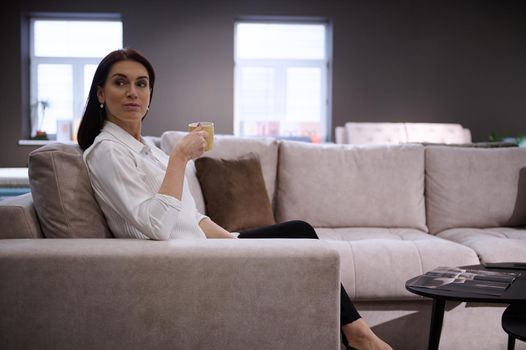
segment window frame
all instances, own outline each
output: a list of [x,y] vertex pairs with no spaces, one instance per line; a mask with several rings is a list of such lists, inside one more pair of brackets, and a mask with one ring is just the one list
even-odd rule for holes
[[[234,135],[240,135],[240,121],[241,102],[239,97],[241,88],[240,77],[241,69],[245,67],[272,67],[280,70],[282,74],[276,74],[276,78],[282,81],[281,83],[275,83],[276,88],[275,95],[285,96],[286,83],[282,83],[286,76],[286,68],[316,67],[321,69],[321,118],[321,142],[330,141],[331,137],[332,117],[332,21],[328,18],[314,17],[241,17],[234,20],[234,113],[233,124]],[[241,23],[272,24],[288,24],[295,25],[308,24],[323,25],[325,28],[325,58],[320,60],[312,59],[237,59],[237,25]],[[278,97],[276,100],[280,106],[278,108],[281,114],[286,113],[286,97]]]
[[[33,102],[37,100],[38,91],[38,83],[37,68],[39,64],[64,64],[71,65],[73,72],[73,107],[72,123],[82,115],[77,116],[75,112],[83,109],[86,103],[84,91],[84,65],[98,65],[100,61],[101,57],[53,57],[35,56],[34,33],[34,22],[39,20],[88,21],[120,21],[123,27],[122,39],[124,48],[124,22],[120,13],[69,13],[47,12],[22,13],[22,26],[21,30],[22,38],[21,48],[22,66],[22,109],[25,115],[22,124],[22,133],[25,139],[29,139],[33,137],[33,132],[36,127],[32,125],[32,108]],[[48,134],[48,138],[53,141],[56,137],[56,134]]]

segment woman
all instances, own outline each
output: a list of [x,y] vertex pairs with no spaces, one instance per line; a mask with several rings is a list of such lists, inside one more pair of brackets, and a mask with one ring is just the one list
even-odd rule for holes
[[[116,237],[163,240],[176,239],[236,238],[236,235],[227,231],[197,211],[185,179],[185,170],[188,162],[202,155],[206,146],[207,133],[202,128],[198,128],[181,139],[169,156],[159,149],[147,143],[141,136],[142,121],[147,114],[152,97],[155,78],[154,69],[145,57],[133,49],[124,49],[111,52],[101,61],[95,73],[84,114],[78,132],[78,142],[82,148],[96,197],[105,215],[111,230]],[[342,286],[341,297],[341,318],[343,341],[358,349],[392,349],[378,338],[361,318]],[[305,222],[293,221],[239,233],[238,238],[318,238],[313,228]]]

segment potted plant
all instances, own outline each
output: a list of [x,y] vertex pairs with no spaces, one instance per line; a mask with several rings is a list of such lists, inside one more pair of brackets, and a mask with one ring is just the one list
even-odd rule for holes
[[489,140],[493,142],[505,142],[517,144],[520,147],[526,147],[526,134],[524,134],[516,136],[498,136],[496,132],[492,132],[490,136],[489,135]]
[[[50,104],[48,100],[38,100],[31,105],[34,118],[33,119],[33,125],[37,124],[38,125],[34,135],[32,137],[33,140],[48,140],[47,132],[42,129],[45,118],[45,113],[47,108],[49,108]],[[41,110],[41,118],[39,118],[40,114],[39,113],[39,107]]]

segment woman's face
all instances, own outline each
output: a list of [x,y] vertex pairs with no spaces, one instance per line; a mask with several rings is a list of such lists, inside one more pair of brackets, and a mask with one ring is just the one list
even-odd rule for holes
[[150,99],[151,90],[148,73],[145,67],[136,61],[126,60],[115,63],[110,69],[107,80],[102,87],[98,87],[97,94],[99,102],[105,105],[108,120],[121,124],[121,123],[140,122],[148,110]]

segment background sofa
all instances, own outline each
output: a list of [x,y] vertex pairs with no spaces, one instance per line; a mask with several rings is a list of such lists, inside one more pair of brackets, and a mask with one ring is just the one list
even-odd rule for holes
[[[116,303],[120,308],[112,327],[129,316],[124,310],[142,305],[141,311],[132,313],[134,331],[148,323],[148,335],[137,335],[138,344],[161,336],[179,344],[199,344],[199,307],[177,297],[178,286],[195,285],[188,293],[195,296],[206,290],[202,302],[214,311],[211,322],[220,332],[213,333],[223,342],[232,342],[237,349],[249,344],[236,327],[230,327],[254,303],[263,305],[262,317],[255,320],[245,337],[261,340],[258,329],[266,336],[282,326],[289,330],[278,335],[271,348],[279,343],[290,349],[337,349],[337,280],[339,276],[362,315],[378,334],[398,349],[422,349],[426,347],[432,302],[407,292],[404,281],[438,266],[456,266],[498,261],[526,261],[526,148],[479,148],[418,145],[414,144],[361,146],[305,143],[267,139],[245,139],[218,134],[213,150],[204,156],[234,160],[252,153],[260,160],[266,191],[271,201],[276,221],[303,219],[314,225],[322,242],[274,240],[267,242],[131,242],[127,240],[108,240],[103,218],[99,228],[92,233],[98,208],[92,202],[83,204],[84,215],[68,222],[44,214],[56,201],[45,201],[48,185],[34,183],[32,195],[0,202],[0,235],[4,238],[29,237],[0,241],[0,278],[14,285],[27,274],[31,282],[15,289],[0,288],[0,304],[10,312],[0,315],[0,326],[4,329],[23,329],[26,323],[42,327],[40,320],[45,316],[61,320],[57,324],[71,332],[67,305],[56,300],[48,307],[34,294],[41,286],[48,292],[59,283],[60,299],[82,304],[82,313],[73,319],[82,326],[73,328],[81,334],[87,330],[105,328],[101,318],[94,320],[86,310],[112,295],[103,308]],[[499,325],[504,306],[479,304],[447,303],[441,342],[441,349],[475,348],[480,349],[506,348],[507,336]],[[59,153],[75,152],[70,147],[56,146],[34,152],[30,166],[30,178],[46,178],[33,172],[50,164],[65,164]],[[192,162],[187,169],[188,180],[199,210],[205,212],[208,205]],[[147,289],[139,298],[124,292],[131,277],[141,287],[158,284],[164,303],[151,299]],[[290,317],[291,301],[299,298],[311,307],[307,316],[313,323],[299,327],[298,317]],[[169,154],[184,132],[169,131],[161,136],[159,146]],[[55,185],[67,195],[91,189],[85,184],[76,188],[79,181],[58,179]],[[84,231],[100,238],[69,240],[34,239]],[[147,276],[158,259],[164,261],[161,270],[168,269],[169,273],[154,274],[155,280],[136,281]],[[5,344],[23,340],[22,334],[1,332]],[[184,310],[182,318],[161,327],[156,318],[166,319]],[[318,343],[296,343],[297,335],[313,331],[308,340],[317,339]],[[228,291],[227,305],[215,288],[217,284]],[[141,268],[136,279],[130,261],[137,261]],[[188,266],[171,273],[180,258]],[[204,278],[205,268],[192,269],[203,262],[212,269]],[[212,322],[215,318],[228,320],[222,329]],[[83,217],[93,224],[74,228]],[[302,271],[300,267],[314,262],[320,266]],[[82,162],[57,172],[64,175],[67,169],[82,168]],[[75,217],[77,210],[62,213],[61,217]],[[52,339],[43,330],[38,341]],[[87,289],[92,280],[96,280],[97,290]],[[16,308],[8,305],[22,297]],[[112,312],[102,319],[110,323]],[[79,301],[84,297],[90,300],[86,305]],[[233,300],[247,302],[237,307]],[[167,343],[158,342],[153,345],[160,348]],[[141,266],[143,258],[151,268]],[[19,322],[10,323],[15,314]],[[85,211],[88,203],[94,212]],[[72,285],[66,282],[77,275]],[[113,284],[115,277],[119,281],[116,289]],[[119,335],[127,334],[123,326]],[[280,278],[273,277],[279,269]],[[517,349],[526,348],[518,342]],[[144,307],[153,302],[155,307]]]
[[462,144],[467,143],[471,143],[471,131],[459,124],[453,123],[433,123],[381,122],[348,122],[343,126],[339,126],[335,128],[335,139],[337,144],[389,144],[412,143],[417,142],[424,143]]

